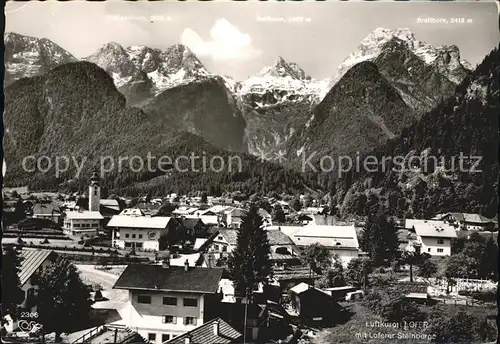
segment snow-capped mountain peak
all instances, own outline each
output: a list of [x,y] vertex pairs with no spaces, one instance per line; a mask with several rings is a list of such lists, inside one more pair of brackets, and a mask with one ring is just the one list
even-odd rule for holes
[[5,53],[4,51],[5,69],[5,83],[8,84],[13,81],[23,77],[29,77],[42,74],[60,64],[77,61],[75,57],[61,47],[50,40],[45,38],[38,38],[10,32],[4,35]]
[[439,70],[449,74],[450,81],[457,83],[461,80],[456,77],[457,69],[471,69],[469,63],[465,61],[460,61],[460,55],[458,47],[453,45],[451,46],[432,45],[417,39],[412,31],[407,28],[390,29],[384,28],[377,28],[362,40],[359,45],[357,50],[353,52],[342,62],[329,85],[332,85],[340,79],[351,67],[360,62],[369,60],[373,60],[379,56],[384,48],[388,46],[388,42],[396,40],[404,45],[427,65],[437,65]]
[[307,80],[312,79],[295,63],[289,63],[282,58],[284,57],[278,56],[278,57],[271,66],[263,68],[257,76],[266,77],[277,77],[290,78],[300,80]]

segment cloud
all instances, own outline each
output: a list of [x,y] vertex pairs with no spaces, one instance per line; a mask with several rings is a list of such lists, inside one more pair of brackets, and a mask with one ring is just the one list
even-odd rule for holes
[[210,40],[205,40],[195,31],[189,28],[185,29],[181,36],[180,42],[189,47],[196,55],[210,57],[217,62],[237,62],[250,60],[258,56],[261,52],[253,47],[250,35],[242,33],[237,27],[233,25],[225,19],[218,19],[210,30]]

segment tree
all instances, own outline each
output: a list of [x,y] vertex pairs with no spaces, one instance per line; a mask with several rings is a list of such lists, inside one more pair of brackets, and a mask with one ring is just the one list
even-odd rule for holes
[[329,250],[324,246],[318,243],[314,243],[305,247],[302,253],[303,260],[310,266],[311,270],[317,274],[322,275],[332,264],[332,256]]
[[379,210],[375,215],[371,214],[368,217],[360,239],[360,246],[363,251],[368,253],[375,266],[385,265],[389,265],[392,260],[397,256],[399,243],[398,242],[398,238],[397,229],[394,223],[388,219],[383,210]]
[[243,215],[241,225],[237,233],[237,246],[228,259],[228,266],[231,278],[235,283],[237,291],[250,298],[259,283],[267,283],[272,274],[272,268],[269,256],[271,251],[266,231],[264,230],[262,217],[258,213],[258,208],[255,204],[251,204],[249,211]]
[[39,322],[43,325],[45,333],[55,332],[56,341],[60,341],[60,337],[61,333],[75,330],[75,324],[85,324],[90,318],[91,305],[90,290],[82,281],[76,268],[67,258],[60,256],[54,262],[42,271],[39,280],[38,303]]
[[273,220],[279,223],[284,223],[286,219],[285,213],[284,212],[282,208],[279,204],[276,204],[273,209],[274,220],[273,218]]
[[346,277],[347,282],[352,284],[356,286],[362,286],[366,287],[368,280],[368,275],[372,272],[373,268],[371,261],[368,257],[361,257],[350,260],[347,266]]
[[342,262],[338,256],[334,254],[333,259],[333,266],[330,268],[328,268],[321,278],[318,280],[316,286],[319,288],[328,288],[344,286],[346,285],[345,280],[344,274],[344,270]]
[[22,259],[19,255],[17,250],[12,246],[6,246],[2,256],[2,270],[1,274],[2,280],[2,316],[9,314],[13,319],[17,318],[18,305],[24,301],[24,291],[21,289],[19,276],[20,266]]
[[476,333],[478,332],[477,319],[473,316],[463,311],[453,312],[449,313],[449,309],[437,307],[430,315],[430,333],[435,336],[435,341],[441,343],[471,343],[475,341]]
[[201,197],[201,203],[205,203],[204,204],[208,203],[208,197],[207,192],[203,191],[205,192],[202,192]]
[[417,264],[419,269],[419,276],[426,278],[430,278],[438,272],[438,269],[437,264],[430,259],[430,255],[429,255],[425,253],[420,256],[419,262],[418,260]]
[[173,211],[177,208],[172,204],[168,202],[166,202],[159,208],[158,212],[158,216],[171,216]]
[[299,211],[302,209],[302,205],[299,199],[297,198],[296,197],[293,201],[292,206],[293,209],[298,212]]

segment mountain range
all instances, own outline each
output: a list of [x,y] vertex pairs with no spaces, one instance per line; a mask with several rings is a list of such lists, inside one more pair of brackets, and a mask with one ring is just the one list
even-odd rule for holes
[[[93,54],[79,60],[51,41],[9,33],[5,37],[6,84],[5,147],[7,166],[16,172],[7,178],[10,183],[20,184],[32,181],[31,177],[20,170],[19,162],[24,156],[32,154],[77,154],[90,156],[128,153],[201,151],[203,147],[212,152],[237,152],[246,157],[247,172],[223,177],[212,176],[205,184],[222,183],[224,190],[235,191],[244,184],[247,192],[259,190],[251,183],[264,182],[263,189],[268,190],[293,182],[293,190],[322,188],[331,189],[331,178],[318,185],[315,178],[290,171],[301,167],[301,155],[316,154],[312,162],[317,163],[321,156],[334,157],[377,149],[404,136],[407,130],[440,113],[436,108],[442,106],[460,89],[471,83],[472,67],[461,59],[458,46],[434,46],[421,42],[407,29],[377,29],[361,41],[357,50],[348,56],[330,78],[316,81],[296,64],[278,57],[272,65],[241,81],[210,73],[186,46],[175,45],[162,50],[143,46],[123,47],[117,43],[107,43]],[[113,176],[110,187],[117,189],[137,184],[136,190],[167,188],[170,182],[164,180],[165,176],[126,174]],[[273,161],[278,156],[286,158],[284,175],[276,164],[263,165],[250,155]],[[170,179],[182,184],[182,180],[190,180],[185,187],[205,187],[194,177],[170,175]],[[334,193],[342,205],[350,185],[344,184],[344,193]],[[264,178],[257,172],[256,165],[269,171],[270,176]],[[52,184],[64,183],[64,178],[60,178]]]

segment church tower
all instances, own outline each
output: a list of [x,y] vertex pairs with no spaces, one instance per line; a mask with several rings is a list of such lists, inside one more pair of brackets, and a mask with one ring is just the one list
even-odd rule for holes
[[97,171],[95,171],[90,179],[89,192],[89,211],[95,211],[99,212],[100,208],[100,195],[101,191],[100,184],[100,179]]

